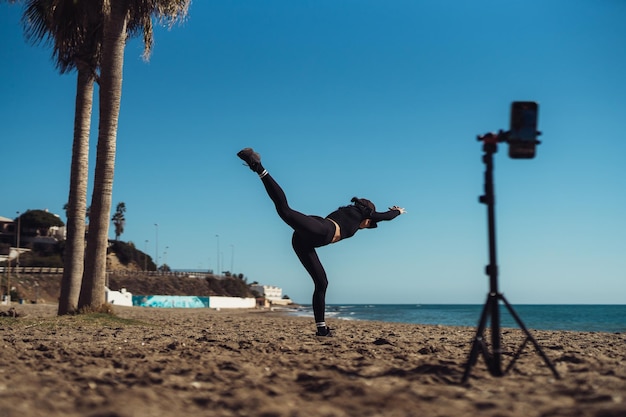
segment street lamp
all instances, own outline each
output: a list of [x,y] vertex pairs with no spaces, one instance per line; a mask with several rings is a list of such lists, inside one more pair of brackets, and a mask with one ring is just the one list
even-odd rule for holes
[[[18,217],[17,218],[18,223],[17,228],[17,245],[16,268],[16,276],[19,281],[20,255],[20,247],[21,225],[21,216],[19,211],[16,212],[16,213]],[[8,303],[10,306],[11,296],[11,290],[10,286],[9,281],[7,281]]]
[[164,252],[163,258],[164,258],[163,264],[164,266],[167,265],[167,252],[169,248],[169,246],[166,246]]
[[234,273],[234,246],[235,245],[231,244],[231,266],[230,271],[232,276]]
[[147,248],[149,241],[150,240],[145,240],[144,260],[144,271],[147,271]]
[[221,275],[220,270],[220,253],[219,238],[219,234],[216,234],[217,242],[217,266],[216,273],[219,275],[217,276]]
[[158,224],[156,223],[154,225],[155,227],[156,233],[156,237],[155,246],[156,244],[155,251],[155,265],[158,272]]
[[[17,230],[17,253],[16,264],[18,268],[19,268],[19,261],[20,249],[19,251],[20,246],[21,228],[21,216],[19,211],[16,212],[17,216],[17,222],[18,220]],[[18,276],[19,274],[19,269],[17,271]]]

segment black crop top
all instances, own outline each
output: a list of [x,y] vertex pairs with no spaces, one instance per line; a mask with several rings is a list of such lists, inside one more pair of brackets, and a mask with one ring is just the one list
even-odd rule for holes
[[351,206],[341,207],[327,216],[326,217],[334,221],[339,225],[341,234],[341,239],[352,237],[359,229],[360,223],[365,219],[370,218],[374,224],[370,228],[378,227],[375,225],[379,221],[384,221],[391,220],[401,214],[399,210],[390,210],[386,212],[373,212],[369,215],[364,214],[362,210],[352,204]]

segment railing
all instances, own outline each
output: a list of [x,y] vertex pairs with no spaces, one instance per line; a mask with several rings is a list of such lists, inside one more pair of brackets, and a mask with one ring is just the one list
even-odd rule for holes
[[[210,277],[223,278],[223,276],[218,276],[207,272],[185,271],[143,271],[121,270],[108,270],[106,274],[111,274],[129,276],[146,276],[179,277],[203,278]],[[7,273],[20,274],[63,274],[63,267],[10,267],[0,266],[0,276]]]
[[23,274],[63,274],[63,267],[6,267],[2,266],[4,267],[0,267],[0,274],[4,274],[8,272]]
[[218,276],[211,273],[206,272],[186,271],[146,271],[124,270],[108,270],[107,273],[112,274],[128,276],[135,276],[139,275],[144,276],[171,277],[182,277],[201,278],[212,277],[221,278],[224,276]]

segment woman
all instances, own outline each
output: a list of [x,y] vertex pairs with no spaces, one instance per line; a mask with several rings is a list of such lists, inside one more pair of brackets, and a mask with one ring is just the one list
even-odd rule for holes
[[250,148],[246,148],[236,153],[249,167],[253,171],[259,175],[282,220],[294,229],[292,240],[292,246],[299,259],[314,281],[314,290],[312,303],[317,330],[316,336],[333,336],[330,330],[325,324],[325,296],[328,283],[325,271],[316,253],[315,248],[327,245],[353,236],[359,229],[368,228],[376,228],[379,221],[391,220],[406,211],[402,208],[395,206],[391,207],[388,211],[380,213],[375,211],[375,205],[370,200],[354,197],[351,201],[353,205],[342,207],[331,213],[325,218],[303,214],[290,208],[283,190],[262,166],[259,154]]

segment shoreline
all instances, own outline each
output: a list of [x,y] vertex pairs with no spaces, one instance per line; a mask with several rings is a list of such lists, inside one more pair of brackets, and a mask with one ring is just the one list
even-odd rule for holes
[[[484,305],[480,304],[353,304],[344,303],[342,304],[326,304],[326,315],[328,320],[357,320],[380,321],[392,323],[405,323],[419,325],[440,325],[444,326],[477,327]],[[564,331],[626,334],[626,304],[589,305],[569,304],[519,304],[512,307],[526,327],[531,331]],[[500,324],[502,328],[519,329],[520,326],[508,310],[501,306]],[[300,305],[300,308],[294,310],[292,315],[313,318],[311,305]]]
[[[314,337],[314,323],[307,317],[295,317],[284,311],[185,309],[163,309],[114,306],[116,316],[103,322],[85,320],[80,316],[56,317],[56,305],[17,305],[18,319],[1,317],[2,345],[0,352],[0,406],[3,416],[92,416],[137,417],[198,412],[218,416],[292,417],[297,416],[455,416],[476,415],[497,417],[586,416],[620,417],[626,414],[626,335],[562,331],[531,331],[562,378],[557,380],[531,345],[526,346],[512,370],[502,378],[490,375],[482,358],[472,367],[468,384],[460,383],[476,329],[469,327],[423,325],[357,320],[331,320],[337,336],[329,338]],[[522,330],[502,329],[504,366],[524,339]]]

